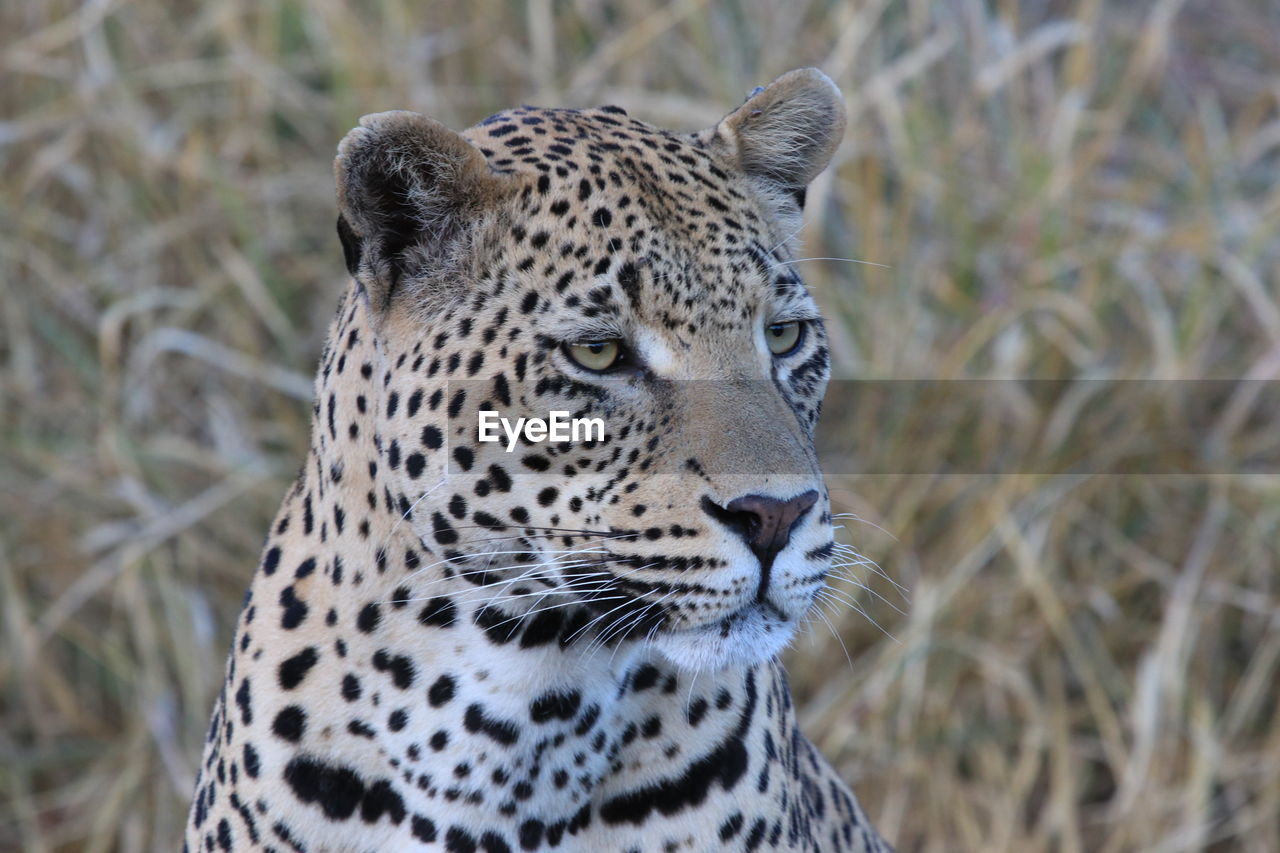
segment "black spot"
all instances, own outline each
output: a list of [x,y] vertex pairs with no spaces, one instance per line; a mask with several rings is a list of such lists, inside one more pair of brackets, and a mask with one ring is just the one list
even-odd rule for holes
[[452,626],[457,618],[457,609],[452,600],[446,597],[439,597],[431,600],[425,605],[418,617],[421,624],[431,626],[444,628]]
[[439,707],[450,701],[456,693],[456,680],[450,675],[446,674],[440,676],[428,691],[428,699],[432,707]]
[[449,418],[456,418],[460,413],[465,402],[466,394],[465,390],[458,390],[451,399],[447,410]]
[[309,671],[319,661],[316,647],[307,647],[293,656],[281,662],[278,668],[278,680],[281,688],[287,690],[296,688],[303,680]]
[[446,545],[455,544],[459,538],[457,533],[442,514],[437,511],[432,514],[432,522],[436,541],[442,545]]
[[408,717],[407,712],[403,709],[397,709],[391,713],[388,719],[388,729],[395,732],[401,731],[407,724]]
[[723,842],[727,841],[734,837],[740,830],[744,822],[743,816],[741,812],[737,812],[721,825],[719,833],[720,840]]
[[420,477],[425,467],[425,459],[423,455],[419,453],[412,453],[405,460],[406,471],[412,480]]
[[411,687],[416,677],[416,670],[410,658],[402,655],[391,656],[387,668],[392,674],[393,682],[399,689],[407,689]]
[[536,850],[541,846],[544,829],[544,825],[541,821],[534,819],[523,821],[519,829],[519,842],[523,850]]
[[446,833],[445,840],[446,850],[450,853],[477,853],[477,844],[474,838],[462,828],[453,825]]
[[391,785],[390,781],[383,779],[370,786],[365,793],[361,806],[361,819],[366,823],[376,823],[384,815],[388,816],[394,824],[399,825],[404,819],[406,815],[405,807],[402,798]]
[[235,701],[240,710],[242,723],[247,726],[251,724],[253,716],[251,707],[249,678],[247,676],[241,683],[235,694]]
[[439,449],[443,443],[443,437],[441,432],[437,427],[428,425],[423,428],[421,434],[421,443],[429,449],[434,450]]
[[554,719],[566,721],[573,719],[579,709],[581,701],[581,694],[575,690],[567,693],[551,692],[543,695],[533,702],[530,708],[530,719],[536,723],[544,723]]
[[522,458],[521,462],[525,466],[535,471],[542,472],[546,471],[550,466],[550,462],[546,457],[536,454],[531,454]]
[[502,611],[494,607],[486,606],[477,609],[473,616],[473,622],[484,631],[489,640],[498,645],[503,645],[511,641],[518,635],[520,628],[520,620],[512,618]]
[[344,699],[350,702],[359,699],[362,693],[362,688],[358,677],[351,673],[347,673],[343,678],[341,691]]
[[551,643],[558,639],[564,620],[562,613],[558,610],[544,610],[534,617],[524,630],[520,640],[520,648],[530,648]]
[[412,820],[412,831],[415,838],[425,843],[435,842],[437,835],[437,831],[434,822],[423,816],[419,815],[415,815]]
[[472,517],[477,525],[494,530],[502,530],[506,529],[506,525],[498,519],[488,513],[481,510],[477,510]]
[[484,734],[503,745],[512,745],[518,740],[519,734],[517,726],[509,721],[498,720],[487,717],[482,706],[476,702],[467,707],[464,717],[464,724],[468,731],[474,734]]
[[281,624],[284,629],[292,630],[298,627],[305,619],[309,609],[307,604],[297,598],[293,586],[289,585],[281,591],[280,604],[283,609]]
[[262,569],[265,574],[272,575],[277,569],[281,555],[281,549],[278,547],[272,547],[266,553],[263,558]]
[[376,737],[377,731],[365,721],[353,719],[348,722],[347,726],[347,730],[350,734],[372,740]]
[[510,846],[499,836],[495,833],[491,831],[484,833],[480,840],[480,848],[486,853],[512,853]]
[[258,778],[260,771],[260,760],[256,749],[249,743],[245,743],[243,750],[243,765],[247,774],[252,778]]
[[295,743],[300,741],[305,732],[307,716],[304,710],[299,705],[289,705],[280,711],[275,718],[272,725],[272,730],[279,738]]
[[296,757],[289,762],[284,772],[284,778],[300,802],[319,804],[325,816],[332,820],[347,820],[352,816],[364,797],[365,787],[360,777],[351,768],[330,766],[306,757]]
[[381,619],[380,606],[375,602],[368,602],[361,610],[357,619],[357,626],[360,631],[367,634],[373,633],[379,626]]
[[640,692],[650,688],[655,685],[660,674],[658,669],[654,666],[650,664],[643,664],[636,672],[633,681],[633,691]]

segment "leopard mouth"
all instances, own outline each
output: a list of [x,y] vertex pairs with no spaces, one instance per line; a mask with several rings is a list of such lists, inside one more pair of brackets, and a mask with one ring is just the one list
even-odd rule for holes
[[[784,626],[791,620],[769,601],[764,602],[753,602],[740,608],[719,620],[714,626],[723,640],[731,636],[735,627],[749,620],[759,619],[766,633],[771,632],[775,625]],[[701,630],[705,630],[713,626],[703,626]]]
[[740,666],[750,666],[770,660],[786,647],[795,634],[798,624],[769,602],[752,602],[713,622],[691,627],[659,633],[652,638],[652,645],[678,667],[692,671],[720,670]]

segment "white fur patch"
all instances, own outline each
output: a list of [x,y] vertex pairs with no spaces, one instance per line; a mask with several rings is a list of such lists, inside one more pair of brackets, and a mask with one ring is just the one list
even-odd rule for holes
[[635,333],[635,344],[645,364],[649,366],[656,375],[663,376],[669,376],[675,365],[675,356],[660,335],[650,329],[641,328]]
[[772,659],[788,645],[796,632],[796,622],[785,620],[753,604],[722,621],[692,629],[659,634],[651,640],[652,647],[681,669],[690,672],[714,671],[757,664]]

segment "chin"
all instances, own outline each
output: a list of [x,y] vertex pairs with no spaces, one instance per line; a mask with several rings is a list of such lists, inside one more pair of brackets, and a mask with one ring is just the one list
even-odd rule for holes
[[771,660],[788,645],[797,630],[795,621],[784,618],[773,607],[751,604],[716,622],[697,627],[657,634],[651,641],[651,646],[681,670],[692,672],[716,671],[751,666]]

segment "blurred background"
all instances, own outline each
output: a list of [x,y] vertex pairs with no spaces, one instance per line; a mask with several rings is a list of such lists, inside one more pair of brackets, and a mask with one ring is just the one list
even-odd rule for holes
[[[269,519],[306,452],[311,376],[344,280],[329,165],[338,139],[366,112],[408,107],[462,128],[507,105],[623,105],[635,116],[681,130],[709,126],[759,84],[794,66],[820,65],[845,91],[850,115],[848,137],[811,193],[803,256],[872,262],[812,260],[800,265],[828,315],[839,378],[1161,380],[1165,408],[1198,378],[1276,380],[1280,365],[1280,8],[1274,0],[875,0],[339,2],[335,0],[17,0],[0,3],[0,850],[174,850],[183,824],[205,727],[237,611]],[[959,437],[978,454],[1009,440],[1008,430],[975,414],[953,423],[945,406],[902,452],[911,471],[834,464],[831,484],[855,576],[798,642],[788,663],[808,733],[853,784],[881,831],[903,851],[1280,851],[1280,475],[1233,470],[1230,448],[1276,444],[1280,428],[1240,432],[1257,410],[1236,395],[1211,415],[1217,463],[1141,473],[929,473]],[[1127,406],[1079,450],[1141,447],[1149,406]],[[1047,438],[1072,450],[1074,408],[1057,406]],[[846,439],[886,432],[876,419],[851,411]]]

